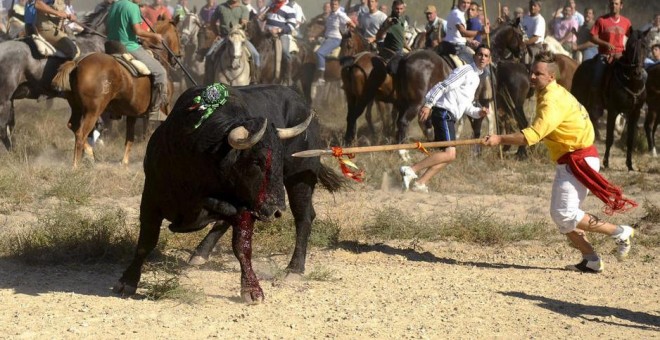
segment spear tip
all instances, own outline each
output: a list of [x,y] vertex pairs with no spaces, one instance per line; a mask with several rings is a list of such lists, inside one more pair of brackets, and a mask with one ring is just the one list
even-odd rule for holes
[[292,157],[301,157],[301,158],[318,157],[327,154],[328,154],[332,151],[328,150],[317,149],[313,149],[311,150],[306,150],[297,152],[292,154]]

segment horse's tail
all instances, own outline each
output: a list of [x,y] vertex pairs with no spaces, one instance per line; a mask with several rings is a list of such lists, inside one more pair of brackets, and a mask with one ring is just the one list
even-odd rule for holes
[[58,71],[51,83],[54,89],[58,91],[71,91],[70,76],[77,66],[77,61],[67,61],[59,67]]

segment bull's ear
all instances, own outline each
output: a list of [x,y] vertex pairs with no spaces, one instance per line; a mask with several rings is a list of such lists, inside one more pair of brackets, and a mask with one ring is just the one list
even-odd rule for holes
[[172,23],[175,26],[177,26],[181,19],[181,15],[179,15],[181,14],[177,15],[173,18]]

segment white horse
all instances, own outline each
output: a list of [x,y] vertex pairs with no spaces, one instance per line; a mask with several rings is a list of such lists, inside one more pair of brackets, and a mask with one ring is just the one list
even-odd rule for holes
[[[190,12],[180,22],[178,26],[178,32],[180,37],[180,41],[184,52],[183,64],[198,84],[202,84],[204,73],[204,63],[203,58],[197,58],[196,54],[199,48],[199,35],[203,26],[197,14]],[[190,81],[186,78],[183,78],[187,81]],[[190,87],[192,84],[188,84]]]
[[250,62],[248,52],[246,45],[247,37],[244,31],[239,27],[234,27],[228,34],[224,43],[215,53],[213,60],[214,81],[220,82],[234,86],[244,86],[250,84]]

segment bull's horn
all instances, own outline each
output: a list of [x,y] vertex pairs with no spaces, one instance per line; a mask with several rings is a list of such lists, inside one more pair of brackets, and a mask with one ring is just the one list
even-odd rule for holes
[[277,128],[279,139],[286,139],[292,138],[302,133],[307,128],[311,121],[314,115],[314,111],[312,110],[309,115],[307,119],[303,122],[293,127],[289,128]]
[[251,136],[248,130],[243,126],[239,126],[231,130],[228,136],[228,142],[232,148],[240,150],[247,149],[251,147],[257,143],[263,136],[265,132],[268,122],[265,118],[263,124],[258,132]]

